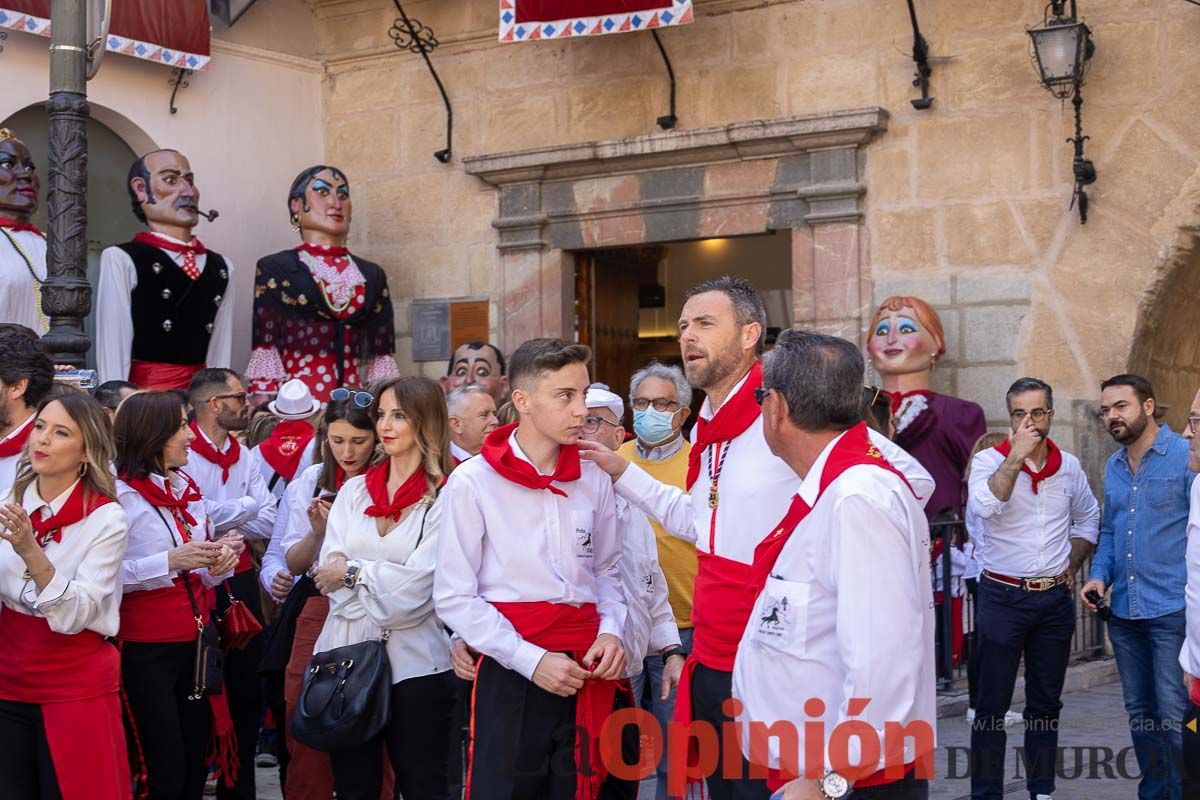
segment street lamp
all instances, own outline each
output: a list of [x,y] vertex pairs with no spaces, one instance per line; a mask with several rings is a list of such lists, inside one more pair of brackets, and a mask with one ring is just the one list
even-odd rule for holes
[[1071,97],[1075,115],[1075,136],[1067,140],[1074,145],[1073,170],[1075,181],[1071,207],[1078,201],[1082,225],[1086,224],[1088,198],[1084,187],[1095,182],[1097,176],[1093,161],[1084,158],[1084,144],[1089,137],[1082,135],[1082,100],[1081,91],[1095,47],[1089,27],[1077,18],[1075,0],[1069,0],[1069,14],[1067,0],[1053,0],[1047,7],[1043,26],[1027,30],[1031,41],[1031,48],[1041,84],[1056,97],[1060,99]]

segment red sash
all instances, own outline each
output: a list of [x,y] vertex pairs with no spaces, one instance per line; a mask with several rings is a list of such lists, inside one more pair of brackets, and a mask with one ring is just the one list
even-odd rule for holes
[[[1038,483],[1056,474],[1062,466],[1063,460],[1061,451],[1051,439],[1046,438],[1047,456],[1042,469],[1036,472],[1030,469],[1028,463],[1022,462],[1021,471],[1030,476],[1034,495],[1038,493]],[[1011,442],[1007,440],[995,447],[996,451],[1006,458],[1011,454]]]
[[[182,577],[176,577],[170,587],[129,592],[123,595],[120,610],[120,628],[117,637],[123,641],[155,643],[160,642],[190,642],[196,640],[197,630],[194,612]],[[187,576],[202,618],[207,623],[209,613],[204,586],[199,576],[190,572]]]
[[64,800],[128,800],[131,796],[131,778],[119,696],[120,664],[119,651],[93,630],[70,635],[53,632],[45,619],[6,608],[0,611],[0,640],[6,644],[5,658],[0,659],[0,699],[40,705],[57,780]]
[[315,435],[315,431],[311,424],[302,420],[285,420],[276,425],[269,437],[259,445],[259,453],[274,472],[289,482],[293,480],[306,450]]
[[160,362],[132,360],[128,380],[141,389],[163,391],[175,389],[187,390],[193,376],[207,365],[203,363],[188,365]]
[[762,361],[756,361],[744,382],[735,394],[727,398],[715,415],[709,421],[699,417],[696,424],[696,439],[689,453],[686,488],[689,492],[700,473],[702,453],[712,444],[730,441],[745,432],[761,414],[761,409],[755,400],[755,390],[761,387],[763,378]]
[[25,425],[8,438],[0,442],[0,458],[5,458],[15,456],[21,453],[31,434],[36,418],[34,414]]
[[531,489],[548,491],[566,498],[567,493],[551,484],[555,482],[571,482],[581,478],[581,465],[578,446],[574,445],[561,445],[554,474],[549,476],[540,475],[531,463],[519,457],[513,452],[508,440],[519,423],[515,423],[495,429],[486,437],[481,452],[484,459],[495,471],[508,480]]
[[[595,605],[588,603],[577,607],[546,602],[497,602],[492,604],[511,623],[522,638],[551,652],[566,652],[579,662],[598,637],[600,618]],[[576,764],[580,763],[581,749],[586,744],[588,751],[586,763],[591,766],[590,776],[581,769],[577,771],[576,800],[595,800],[607,773],[600,755],[600,734],[603,724],[612,711],[618,685],[617,681],[601,680],[588,680],[576,696],[576,724],[578,735],[586,738],[576,742]]]

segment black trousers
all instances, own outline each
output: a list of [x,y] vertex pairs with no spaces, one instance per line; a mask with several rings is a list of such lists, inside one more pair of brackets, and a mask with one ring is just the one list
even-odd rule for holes
[[1026,688],[1024,749],[1030,761],[1026,784],[1031,797],[1037,794],[1053,795],[1055,784],[1055,765],[1061,697],[1075,624],[1073,592],[1065,585],[1042,592],[1031,592],[984,578],[980,581],[977,617],[980,666],[976,715],[971,734],[971,797],[980,800],[1000,800],[1004,794],[1004,767],[1007,741],[1004,718],[1012,698],[1021,659],[1024,655]]
[[[212,727],[212,715],[208,699],[192,700],[186,699],[192,689],[195,648],[194,642],[174,643],[147,643],[125,642],[121,651],[122,680],[132,718],[134,731],[129,740],[132,748],[139,749],[145,761],[147,786],[150,800],[202,800],[207,773],[205,758]],[[136,776],[140,768],[136,751],[132,769]]]
[[[255,761],[263,704],[262,690],[259,669],[261,658],[262,634],[249,641],[244,649],[226,652],[224,663],[224,685],[236,737],[239,768],[233,788],[227,788],[223,780],[217,783],[217,800],[256,800]],[[263,621],[257,571],[252,569],[229,578],[228,583],[235,598],[243,602],[259,622]],[[230,604],[223,585],[217,592],[217,611],[223,614]]]
[[[610,773],[601,785],[597,800],[637,800],[641,781],[621,779]],[[640,728],[636,725],[625,725],[621,732],[621,757],[625,765],[639,764],[640,759]],[[631,692],[617,691],[614,701],[613,711],[638,707]]]
[[62,800],[48,744],[40,705],[6,701],[0,701],[0,778],[3,782],[3,789],[0,793],[6,800]]
[[383,781],[383,765],[380,749],[385,748],[394,772],[397,795],[407,800],[444,800],[447,790],[451,718],[455,700],[454,676],[451,671],[412,678],[393,684],[391,718],[382,735],[355,748],[330,754],[335,790],[338,800],[379,800]]
[[[1183,762],[1181,771],[1182,779],[1182,800],[1200,800],[1200,708],[1189,701],[1181,729],[1182,743],[1182,756]],[[1195,730],[1188,726],[1193,725]]]
[[471,707],[471,699],[474,682],[463,680],[455,676],[452,680],[455,692],[455,702],[450,729],[447,800],[462,800],[468,759],[467,752],[469,745],[469,731]]
[[[733,721],[722,711],[722,704],[732,696],[732,673],[710,669],[701,664],[695,670],[692,686],[692,710],[693,720],[706,722],[716,731],[719,755],[724,753],[724,723]],[[719,756],[720,762],[715,774],[706,778],[707,789],[713,800],[766,800],[771,794],[764,780],[749,779],[749,765],[745,758],[741,756],[740,779],[732,780],[722,777],[725,770],[723,756]]]

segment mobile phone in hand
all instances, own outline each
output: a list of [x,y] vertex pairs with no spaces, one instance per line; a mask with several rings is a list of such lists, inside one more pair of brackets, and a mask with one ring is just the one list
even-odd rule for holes
[[336,500],[337,494],[333,492],[323,492],[319,495],[318,499],[322,501],[327,502],[331,504]]

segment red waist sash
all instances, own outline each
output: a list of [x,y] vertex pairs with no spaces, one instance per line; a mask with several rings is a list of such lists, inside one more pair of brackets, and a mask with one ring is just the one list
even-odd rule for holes
[[174,389],[187,390],[193,376],[206,367],[204,363],[189,365],[132,360],[128,379],[141,389],[162,391]]
[[118,650],[93,630],[68,635],[52,631],[46,619],[5,608],[0,611],[0,640],[6,644],[5,658],[0,659],[0,699],[40,705],[48,744],[63,800],[128,800],[131,796],[131,779],[119,698],[120,662]]
[[[578,662],[597,639],[599,631],[600,617],[594,604],[584,604],[578,607],[546,602],[492,603],[513,626],[523,639],[552,652],[566,652]],[[600,735],[603,724],[612,712],[618,686],[616,681],[590,679],[576,695],[576,726],[584,740],[576,739],[576,765],[580,765],[583,746],[588,748],[587,763],[591,769],[577,769],[576,800],[595,800],[607,772],[600,757]]]
[[[121,622],[118,637],[122,641],[145,642],[188,642],[196,640],[197,630],[193,608],[182,578],[176,577],[170,587],[126,593],[123,597],[120,610]],[[190,572],[188,578],[202,618],[206,623],[209,615],[207,594],[199,576]]]

